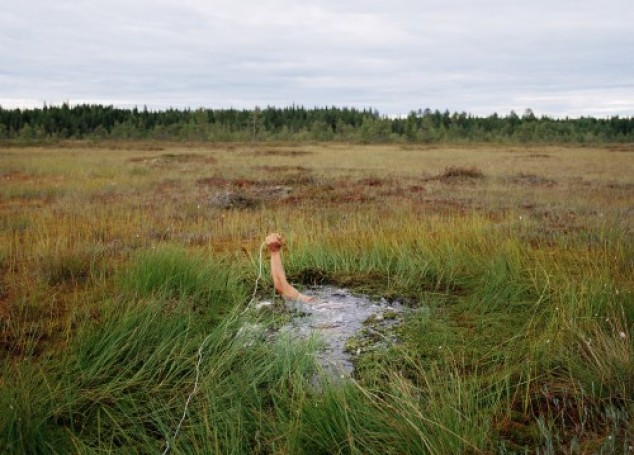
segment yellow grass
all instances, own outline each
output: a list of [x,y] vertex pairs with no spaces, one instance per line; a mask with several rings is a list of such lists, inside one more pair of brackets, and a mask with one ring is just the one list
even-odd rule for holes
[[[461,310],[441,307],[431,325],[413,318],[409,323],[414,370],[427,368],[415,356],[441,358],[436,345],[450,343],[461,354],[465,377],[481,368],[494,378],[502,362],[509,380],[507,417],[492,411],[490,422],[497,422],[501,436],[512,425],[516,406],[528,408],[544,371],[557,381],[560,369],[543,366],[567,348],[572,359],[587,335],[599,340],[581,352],[585,354],[570,388],[588,372],[621,392],[631,368],[630,328],[618,317],[620,304],[631,301],[634,218],[634,154],[626,147],[501,146],[491,145],[447,146],[328,144],[197,144],[136,142],[69,143],[51,147],[0,147],[0,322],[5,330],[0,342],[10,363],[29,354],[62,353],[84,321],[99,320],[102,307],[117,296],[116,276],[139,254],[172,243],[190,252],[222,257],[254,273],[259,244],[269,231],[283,232],[289,243],[288,265],[330,265],[342,273],[360,263],[368,276],[378,269],[384,292],[431,288],[432,298],[460,298]],[[595,324],[595,306],[615,321],[613,329]],[[394,278],[391,263],[420,274],[410,281],[406,273]],[[454,286],[455,296],[441,296],[443,285]],[[467,282],[476,302],[459,287]],[[468,344],[475,335],[482,343],[481,347]],[[452,406],[447,406],[445,419],[453,419]],[[517,309],[527,320],[513,321]],[[613,332],[626,334],[625,338],[612,339]],[[459,177],[447,177],[449,167]],[[530,297],[522,296],[525,287],[530,288]],[[413,283],[421,277],[430,283]]]
[[[327,144],[256,144],[84,143],[74,142],[55,147],[0,149],[0,251],[11,271],[5,275],[5,287],[16,293],[36,280],[42,258],[62,254],[100,254],[113,259],[124,259],[130,250],[168,241],[213,251],[251,252],[269,230],[279,230],[291,237],[302,232],[297,241],[346,230],[346,237],[364,235],[379,227],[408,225],[433,216],[460,217],[475,213],[496,221],[524,225],[546,237],[574,232],[584,227],[618,223],[631,230],[634,199],[634,154],[605,147],[517,146],[442,146]],[[225,209],[217,200],[221,194],[244,195],[257,203],[254,209]],[[482,179],[443,179],[438,177],[449,167],[477,168],[485,175]]]

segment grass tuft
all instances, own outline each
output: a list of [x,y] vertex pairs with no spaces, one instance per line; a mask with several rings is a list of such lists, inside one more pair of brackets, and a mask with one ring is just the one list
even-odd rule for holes
[[232,267],[226,259],[205,257],[198,253],[192,253],[183,248],[172,246],[163,246],[155,250],[144,251],[136,255],[131,261],[128,267],[122,270],[118,277],[119,288],[125,293],[132,293],[141,298],[159,298],[191,301],[195,308],[210,314],[214,314],[216,319],[227,313],[235,305],[244,304],[248,292],[239,269]]
[[70,285],[75,286],[86,283],[91,278],[97,279],[103,271],[99,250],[82,250],[59,254],[50,254],[43,257],[40,263],[40,272],[45,282],[51,286],[62,285]]

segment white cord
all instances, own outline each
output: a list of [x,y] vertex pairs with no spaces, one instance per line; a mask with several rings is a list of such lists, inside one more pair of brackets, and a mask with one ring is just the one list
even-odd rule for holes
[[255,281],[254,290],[251,299],[248,303],[245,309],[240,315],[244,314],[249,308],[255,300],[258,288],[258,284],[262,276],[262,258],[264,246],[267,244],[264,242],[260,245],[259,254],[259,267],[258,274]]
[[[205,337],[198,350],[198,360],[195,369],[196,372],[195,377],[194,386],[185,403],[183,413],[171,439],[174,441],[177,437],[180,431],[182,425],[187,415],[187,411],[190,403],[193,397],[197,392],[199,386],[200,370],[200,366],[203,360],[203,355],[202,350],[211,335],[211,333]],[[240,314],[240,316],[246,312],[255,300],[258,288],[258,285],[262,275],[262,255],[264,247],[266,243],[264,241],[259,248],[259,268],[257,277],[255,282],[254,289],[251,299],[248,303],[246,308]],[[169,440],[167,437],[165,442],[166,446],[165,449],[162,453],[162,455],[166,455],[170,451],[171,447]]]
[[[191,400],[197,391],[198,390],[200,373],[200,366],[203,359],[202,350],[211,333],[203,340],[198,350],[198,360],[196,366],[196,373],[194,386],[185,403],[184,410],[180,420],[173,435],[172,440],[176,439],[180,431],[180,429],[186,417],[189,404]],[[171,447],[168,439],[166,437],[166,447],[162,454],[163,455],[167,454]]]

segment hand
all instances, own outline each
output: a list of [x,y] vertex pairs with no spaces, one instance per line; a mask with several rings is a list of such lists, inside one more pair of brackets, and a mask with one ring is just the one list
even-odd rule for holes
[[275,233],[271,233],[266,237],[265,242],[268,248],[269,252],[276,252],[280,250],[284,244],[282,237],[279,234]]

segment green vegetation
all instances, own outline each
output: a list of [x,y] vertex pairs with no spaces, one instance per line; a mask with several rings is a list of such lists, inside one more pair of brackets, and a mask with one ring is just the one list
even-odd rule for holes
[[39,143],[70,139],[130,139],[227,142],[232,141],[346,141],[370,143],[404,142],[417,143],[488,142],[523,143],[584,143],[631,142],[634,138],[634,118],[620,118],[616,116],[604,119],[590,117],[555,119],[544,116],[537,118],[529,108],[520,116],[513,112],[505,116],[494,114],[484,118],[463,113],[425,109],[410,113],[406,118],[385,118],[374,110],[359,110],[352,108],[306,108],[299,106],[247,110],[221,109],[176,110],[154,111],[116,108],[112,106],[90,105],[71,106],[64,104],[34,109],[0,109],[0,140],[10,140],[19,144]]
[[[0,147],[0,321],[1,325],[0,444],[3,453],[160,453],[169,439],[173,453],[405,454],[490,453],[632,453],[634,442],[634,251],[632,147],[628,145],[597,147],[527,146],[463,146],[312,144],[177,144],[140,142],[66,143],[56,147]],[[332,283],[391,300],[399,299],[408,309],[396,344],[359,355],[354,381],[325,378],[317,386],[319,339],[302,342],[270,334],[286,316],[245,310],[257,278],[259,246],[270,231],[284,232],[289,246],[283,253],[289,279],[300,287],[315,283]],[[194,382],[198,351],[203,340],[199,387],[177,439],[171,438]],[[266,261],[258,296],[269,299],[272,292]]]

